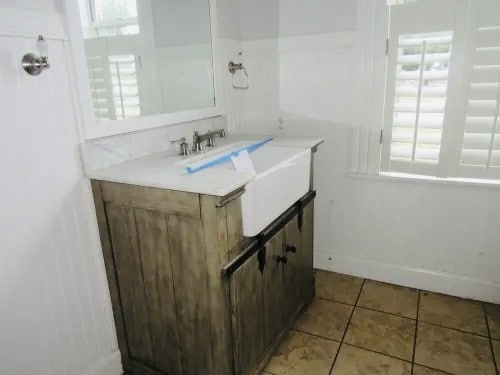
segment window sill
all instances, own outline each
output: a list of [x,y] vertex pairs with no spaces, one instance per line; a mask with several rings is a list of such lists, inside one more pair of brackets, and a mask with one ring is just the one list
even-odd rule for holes
[[500,189],[500,181],[492,180],[469,179],[459,178],[447,179],[421,175],[415,175],[400,173],[381,172],[380,174],[370,174],[352,173],[348,172],[347,176],[353,178],[369,179],[381,181],[395,182],[433,184],[455,186],[487,188],[492,189]]

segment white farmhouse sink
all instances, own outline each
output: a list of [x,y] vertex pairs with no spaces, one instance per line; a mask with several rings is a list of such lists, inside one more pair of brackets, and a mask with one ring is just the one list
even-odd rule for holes
[[307,149],[280,147],[264,146],[251,154],[257,174],[255,180],[247,184],[241,199],[242,203],[243,231],[244,236],[251,237],[257,235],[305,194],[309,191],[311,160],[311,150]]
[[[297,147],[285,147],[273,146],[271,142],[250,153],[256,172],[255,178],[245,186],[245,191],[241,199],[242,204],[243,234],[249,238],[257,235],[305,194],[309,191],[311,160],[311,150]],[[233,151],[253,144],[238,142],[223,149],[218,152],[190,158],[184,163],[191,168],[195,168],[222,157],[226,157]],[[231,161],[226,161],[207,168],[221,168],[235,170]]]

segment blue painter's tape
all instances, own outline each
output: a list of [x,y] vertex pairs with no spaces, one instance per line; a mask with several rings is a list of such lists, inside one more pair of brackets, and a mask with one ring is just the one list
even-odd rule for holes
[[192,174],[224,163],[230,161],[232,156],[238,156],[240,152],[245,151],[245,150],[249,153],[251,153],[273,140],[273,138],[269,138],[264,140],[243,148],[237,150],[221,156],[220,157],[203,164],[194,168],[186,167],[187,174]]

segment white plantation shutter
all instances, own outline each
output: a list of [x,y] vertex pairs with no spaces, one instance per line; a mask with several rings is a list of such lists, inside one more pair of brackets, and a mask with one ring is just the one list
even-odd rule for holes
[[455,0],[432,0],[392,6],[391,10],[390,33],[388,43],[388,57],[386,99],[384,114],[384,134],[382,148],[381,171],[422,174],[438,176],[442,162],[441,153],[443,141],[443,130],[447,119],[446,112],[449,93],[449,80],[454,48],[455,14],[454,10]]
[[114,108],[116,115],[116,119],[124,119],[128,118],[139,117],[141,113],[139,95],[137,72],[135,57],[134,55],[121,55],[119,56],[110,56],[109,59],[112,87]]
[[141,113],[141,105],[139,92],[140,86],[138,57],[137,38],[128,36],[124,37],[114,37],[111,43],[108,38],[85,39],[85,46],[91,91],[94,107],[96,121],[105,121],[138,117]]
[[390,22],[388,43],[383,132],[381,139],[380,171],[419,174],[447,178],[500,179],[500,0],[386,0],[390,10]]
[[471,16],[471,28],[469,40],[467,64],[465,68],[465,77],[462,102],[465,109],[464,123],[459,166],[459,176],[473,178],[500,179],[500,2],[496,0],[475,0],[475,9]]
[[112,88],[111,78],[107,62],[108,61],[101,56],[89,56],[87,57],[92,99],[93,99],[94,110],[97,121],[108,121],[116,118],[114,110],[113,99],[111,94]]
[[401,35],[399,39],[393,112],[392,121],[392,134],[390,156],[392,161],[415,162],[434,164],[439,163],[439,156],[447,92],[452,36],[452,32],[442,32],[440,33]]

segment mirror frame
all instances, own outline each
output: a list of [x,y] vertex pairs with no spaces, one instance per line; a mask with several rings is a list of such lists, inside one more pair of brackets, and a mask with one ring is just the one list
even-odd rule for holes
[[212,53],[212,63],[214,79],[215,106],[207,108],[178,112],[149,115],[123,120],[113,120],[106,122],[97,122],[93,108],[91,90],[84,44],[84,40],[79,11],[78,2],[74,0],[64,0],[67,18],[66,26],[70,41],[69,59],[71,60],[74,76],[71,83],[75,90],[74,98],[78,119],[83,139],[89,140],[116,135],[187,122],[223,115],[218,86],[219,82],[218,78],[216,60],[216,37],[217,33],[216,10],[216,0],[208,0],[210,17]]

